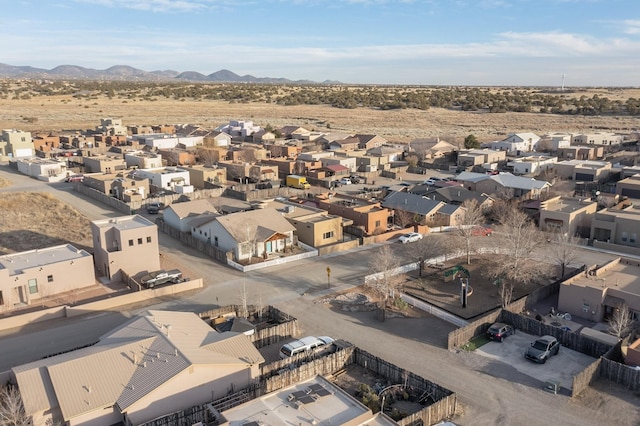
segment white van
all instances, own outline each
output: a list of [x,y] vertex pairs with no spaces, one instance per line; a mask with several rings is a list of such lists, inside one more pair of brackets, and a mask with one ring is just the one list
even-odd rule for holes
[[334,342],[334,339],[328,336],[321,336],[317,337],[309,336],[286,344],[281,347],[279,354],[280,358],[284,359],[308,351],[312,351],[318,348],[330,345]]

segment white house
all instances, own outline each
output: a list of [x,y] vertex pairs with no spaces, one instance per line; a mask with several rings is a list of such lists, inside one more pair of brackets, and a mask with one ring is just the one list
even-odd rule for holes
[[227,124],[222,125],[215,129],[217,130],[226,133],[233,137],[245,137],[250,136],[259,131],[263,129],[259,126],[254,125],[253,121],[248,121],[232,120]]
[[572,137],[570,134],[564,133],[548,133],[550,134],[543,135],[539,143],[538,149],[553,152],[557,151],[561,148],[566,148],[570,146]]
[[169,149],[177,147],[179,144],[186,148],[204,144],[203,143],[203,136],[172,136],[165,134],[154,134],[152,135],[145,134],[141,135],[135,135],[130,138],[156,149]]
[[577,145],[604,145],[602,146],[618,145],[622,143],[624,139],[624,136],[613,133],[605,132],[595,132],[597,133],[581,134],[576,134],[572,135],[572,144]]
[[193,187],[190,183],[190,176],[188,171],[177,167],[164,167],[166,168],[152,169],[139,169],[136,173],[136,177],[141,178],[149,179],[151,183],[155,187],[180,193],[184,193],[193,192]]
[[252,257],[265,257],[272,253],[282,251],[293,245],[293,234],[296,228],[279,212],[274,207],[235,213],[213,218],[206,222],[192,226],[191,234],[195,237],[225,251],[233,251],[235,260],[246,260]]
[[37,157],[31,157],[33,158],[17,159],[16,162],[18,171],[23,174],[48,182],[59,182],[65,179],[67,175],[67,166],[66,162],[52,159],[45,159]]
[[187,202],[175,203],[163,210],[163,221],[170,226],[183,232],[190,232],[192,220],[196,218],[200,219],[207,218],[207,222],[217,216],[218,211],[214,204],[212,199],[200,199]]
[[521,155],[521,153],[529,152],[537,150],[541,138],[533,133],[510,133],[506,139],[499,141],[495,141],[491,143],[491,149],[506,151],[510,155]]
[[153,153],[149,153],[142,151],[137,151],[139,152],[125,153],[124,157],[127,168],[135,167],[141,169],[154,169],[162,167],[162,156]]
[[543,155],[531,155],[533,156],[521,157],[508,162],[506,165],[513,168],[513,174],[518,175],[536,174],[549,169],[552,169],[557,162],[557,157],[551,157]]

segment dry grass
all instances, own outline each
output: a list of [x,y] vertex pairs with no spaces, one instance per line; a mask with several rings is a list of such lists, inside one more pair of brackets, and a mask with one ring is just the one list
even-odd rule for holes
[[2,188],[10,186],[12,183],[11,181],[2,177],[0,177],[0,188]]
[[4,254],[36,249],[67,243],[71,243],[80,248],[91,246],[91,239],[90,222],[80,213],[72,207],[61,202],[51,195],[43,193],[20,192],[22,193],[4,193],[0,199],[0,253]]
[[[425,111],[412,109],[383,111],[368,108],[342,109],[325,106],[284,106],[262,103],[231,103],[213,100],[190,100],[180,101],[165,99],[151,101],[111,99],[103,95],[91,100],[81,100],[65,95],[53,96],[35,96],[28,100],[12,99],[3,101],[4,108],[0,112],[0,120],[4,126],[33,131],[96,128],[101,117],[120,117],[126,125],[142,124],[191,123],[213,128],[232,119],[251,120],[264,127],[269,124],[275,127],[286,125],[300,125],[312,130],[324,131],[328,130],[378,134],[394,142],[407,142],[413,139],[439,136],[459,143],[467,134],[474,134],[482,141],[499,139],[509,132],[588,132],[598,129],[628,130],[640,127],[640,117],[616,116],[601,117],[557,115],[533,113],[508,113],[494,114],[478,112],[468,112],[434,108]],[[584,93],[589,96],[601,92],[606,89],[595,89]],[[34,117],[38,120],[33,123],[26,122],[24,117]],[[622,98],[635,93],[615,93]]]

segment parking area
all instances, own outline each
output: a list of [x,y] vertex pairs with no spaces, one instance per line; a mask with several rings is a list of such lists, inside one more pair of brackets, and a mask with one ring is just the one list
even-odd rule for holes
[[538,364],[524,358],[524,352],[538,337],[518,331],[514,335],[507,337],[502,343],[492,341],[478,348],[475,352],[481,355],[506,364],[521,373],[543,382],[551,381],[559,383],[562,388],[571,390],[573,377],[593,362],[595,358],[589,356],[562,346],[560,348],[559,354],[550,358],[545,364]]

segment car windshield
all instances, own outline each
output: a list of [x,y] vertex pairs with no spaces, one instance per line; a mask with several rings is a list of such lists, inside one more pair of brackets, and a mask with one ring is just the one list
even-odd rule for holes
[[489,331],[495,333],[499,332],[500,331],[500,327],[498,326],[493,326],[489,328]]
[[547,343],[540,341],[536,341],[533,346],[533,348],[539,350],[543,350],[543,351],[547,349]]
[[413,235],[411,234],[405,234],[404,237],[410,237]]

